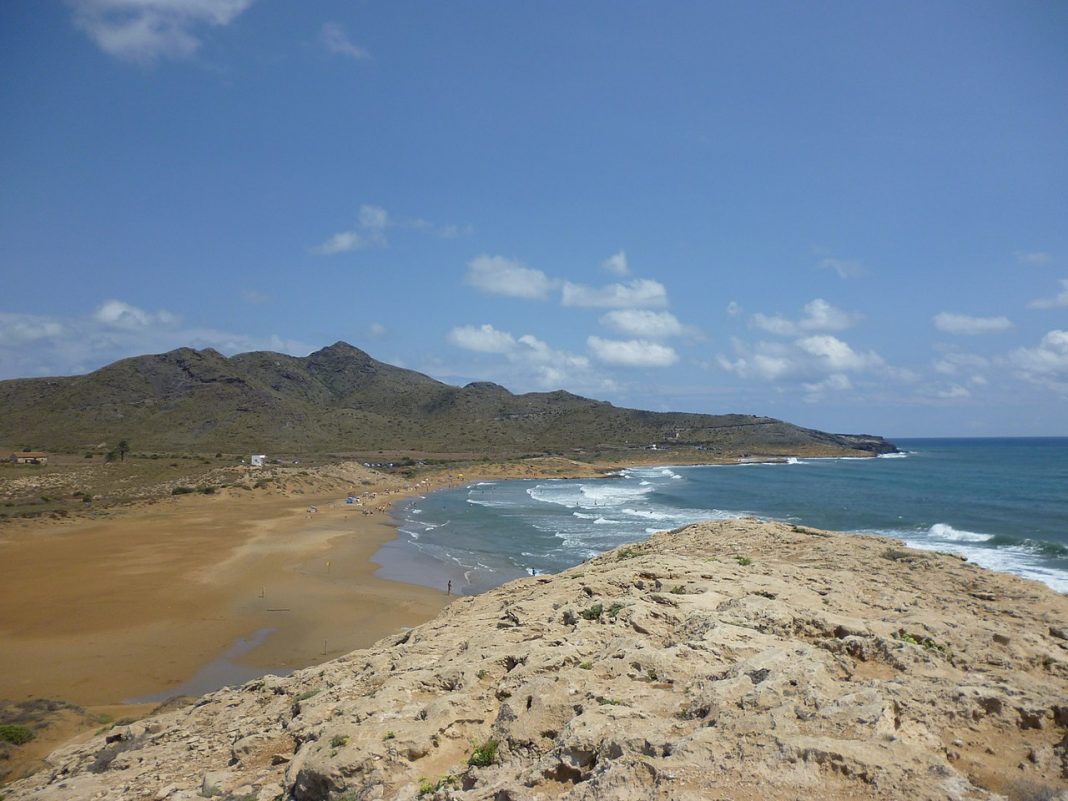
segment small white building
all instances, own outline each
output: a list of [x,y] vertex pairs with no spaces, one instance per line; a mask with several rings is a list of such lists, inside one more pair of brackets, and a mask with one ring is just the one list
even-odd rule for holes
[[254,454],[250,456],[250,467],[263,467],[266,461],[266,455],[262,454]]

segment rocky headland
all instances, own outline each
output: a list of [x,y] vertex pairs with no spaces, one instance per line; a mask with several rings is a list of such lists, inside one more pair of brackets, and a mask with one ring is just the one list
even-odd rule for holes
[[908,550],[891,540],[745,520],[695,525],[605,554],[561,574],[516,581],[480,596],[456,599],[434,620],[333,661],[281,678],[269,676],[57,750],[39,773],[3,788],[7,800],[104,799],[354,801],[358,799],[961,799],[1068,799],[1068,599],[1034,582],[984,570],[953,556]]

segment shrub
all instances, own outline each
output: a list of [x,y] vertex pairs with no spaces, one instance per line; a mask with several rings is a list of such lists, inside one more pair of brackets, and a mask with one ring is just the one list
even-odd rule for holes
[[625,606],[622,602],[615,602],[608,608],[607,612],[608,618],[615,619]]
[[439,778],[435,783],[425,779],[421,781],[418,793],[418,797],[422,797],[429,794],[432,794],[445,787],[454,787],[458,785],[458,780],[455,775],[449,774]]
[[685,594],[685,587],[682,585],[675,585],[670,591],[670,593],[675,594]]
[[34,739],[35,735],[33,731],[25,726],[14,724],[4,724],[0,726],[0,741],[6,742],[15,745],[22,745]]
[[171,494],[174,495],[179,495],[190,494],[196,491],[194,488],[186,486],[177,486],[172,489]]
[[349,737],[345,735],[335,735],[331,738],[330,743],[331,747],[335,749],[343,747],[349,743]]
[[747,566],[752,564],[752,560],[750,558],[742,556],[737,556],[739,557],[735,557],[735,561],[742,566]]
[[600,618],[603,610],[603,605],[600,603],[596,603],[585,609],[580,612],[581,617],[587,620],[596,620]]

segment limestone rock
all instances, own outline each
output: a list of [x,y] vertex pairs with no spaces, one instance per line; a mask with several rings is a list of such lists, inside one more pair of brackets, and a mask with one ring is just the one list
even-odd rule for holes
[[561,575],[520,580],[478,597],[458,599],[433,621],[318,667],[218,691],[189,706],[52,753],[44,771],[5,787],[6,801],[76,799],[195,799],[218,789],[220,797],[322,801],[337,799],[621,799],[932,799],[1068,798],[1068,664],[1062,649],[1068,598],[1036,584],[931,552],[907,559],[883,557],[891,541],[746,520],[700,524],[604,555]]

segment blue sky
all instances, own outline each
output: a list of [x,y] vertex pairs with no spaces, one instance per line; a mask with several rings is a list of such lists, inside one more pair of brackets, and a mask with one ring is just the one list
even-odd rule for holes
[[515,391],[565,388],[623,405],[660,410],[759,413],[829,430],[908,435],[1068,435],[1068,4],[1043,2],[796,3],[616,2],[292,3],[272,0],[6,0],[0,14],[0,378],[80,373],[125,356],[189,345],[232,353],[266,348],[301,355],[338,340],[452,383],[492,379]]

